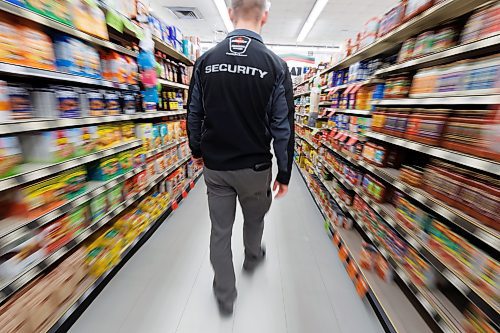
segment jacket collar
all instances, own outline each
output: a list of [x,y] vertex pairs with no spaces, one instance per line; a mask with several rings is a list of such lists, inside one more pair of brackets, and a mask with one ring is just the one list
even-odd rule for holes
[[227,37],[240,36],[244,36],[249,37],[253,39],[255,39],[263,43],[263,40],[261,36],[255,32],[245,29],[238,29],[234,30],[227,35]]

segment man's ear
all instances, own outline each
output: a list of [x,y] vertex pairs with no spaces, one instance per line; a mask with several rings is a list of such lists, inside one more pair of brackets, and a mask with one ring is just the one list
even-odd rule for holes
[[261,25],[263,26],[267,23],[269,14],[269,11],[265,11],[262,17],[261,21]]
[[235,22],[234,12],[233,8],[229,8],[228,11],[230,19],[234,24]]

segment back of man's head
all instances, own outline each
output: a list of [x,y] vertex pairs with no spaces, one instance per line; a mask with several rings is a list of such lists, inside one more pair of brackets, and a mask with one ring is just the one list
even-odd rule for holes
[[261,21],[266,12],[267,2],[266,0],[232,0],[232,6],[231,4],[232,13],[232,17],[235,22],[240,20],[257,22]]

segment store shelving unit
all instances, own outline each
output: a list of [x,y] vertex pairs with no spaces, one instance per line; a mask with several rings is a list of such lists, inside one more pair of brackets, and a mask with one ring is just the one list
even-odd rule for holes
[[194,62],[190,60],[190,59],[183,54],[180,53],[171,46],[166,43],[158,38],[153,36],[153,40],[155,44],[155,48],[160,51],[188,66],[193,66]]
[[142,144],[142,140],[134,140],[132,141],[123,143],[111,148],[100,150],[94,153],[64,161],[65,162],[51,164],[37,163],[27,163],[20,166],[21,170],[21,173],[5,179],[0,180],[0,191],[4,191],[14,187],[18,186],[62,172],[84,164],[128,150],[140,147]]
[[460,45],[438,52],[387,67],[379,70],[375,74],[380,77],[381,77],[399,72],[412,70],[439,65],[466,58],[480,55],[491,51],[500,44],[500,36],[497,35],[469,43]]
[[402,106],[413,105],[417,106],[428,105],[492,105],[500,103],[500,94],[476,95],[465,92],[458,92],[449,95],[458,95],[456,96],[446,96],[446,94],[438,93],[434,94],[430,94],[426,97],[416,98],[390,99],[386,99],[373,102],[373,105],[380,106]]
[[[101,182],[97,181],[92,181],[88,183],[86,192],[68,201],[61,206],[54,209],[37,218],[26,221],[13,220],[9,221],[4,220],[0,232],[0,256],[18,245],[28,238],[33,237],[32,232],[44,226],[65,214],[78,207],[89,202],[92,199],[117,185],[122,183],[145,170],[144,166],[129,171],[110,180]],[[146,153],[146,158],[150,157],[186,142],[185,137],[172,143],[159,148],[154,149]]]
[[138,91],[139,87],[136,85],[132,85],[110,81],[102,79],[95,79],[82,76],[64,73],[62,72],[39,69],[23,66],[4,63],[0,63],[0,72],[2,75],[11,76],[35,78],[39,78],[52,81],[81,84],[86,85],[105,88],[111,88],[123,90],[129,90]]
[[29,10],[4,1],[0,1],[0,12],[6,12],[19,17],[36,23],[55,30],[64,33],[95,45],[99,46],[131,56],[136,57],[137,53],[136,52],[106,40],[98,38],[78,30],[74,28],[38,14]]
[[168,222],[168,217],[174,212],[176,208],[187,196],[201,176],[201,174],[197,174],[185,185],[183,190],[171,203],[162,215],[157,219],[143,232],[121,253],[119,263],[114,267],[95,280],[89,282],[73,299],[68,301],[65,309],[61,312],[61,316],[55,320],[47,324],[44,332],[50,333],[67,332],[72,325],[89,305],[100,293],[111,280],[162,224]]
[[[326,150],[320,150],[317,155],[313,154],[316,164],[303,159],[302,164],[314,170],[314,175],[306,176],[300,171],[307,183],[311,177],[321,184],[324,193],[328,194],[344,215],[352,218],[360,236],[354,231],[349,231],[328,222],[327,214],[321,206],[321,202],[308,186],[320,209],[327,220],[326,226],[335,243],[348,247],[351,256],[360,250],[360,242],[351,241],[354,245],[349,245],[349,233],[371,243],[390,265],[396,281],[404,296],[426,321],[425,329],[429,328],[432,332],[465,332],[465,311],[476,308],[485,315],[484,322],[499,331],[499,307],[494,296],[488,294],[464,274],[428,243],[418,231],[414,231],[396,218],[396,208],[392,204],[376,202],[362,190],[362,186],[350,184],[346,178],[329,165],[320,154]],[[400,170],[378,167],[368,163],[361,158],[354,158],[324,141],[320,145],[357,168],[362,176],[368,174],[406,195],[409,201],[434,216],[445,226],[476,248],[495,260],[499,258],[500,233],[456,208],[452,207],[423,190],[409,185],[400,180]],[[385,57],[395,53],[402,42],[434,27],[472,12],[489,1],[471,1],[447,0],[435,5],[417,16],[402,24],[391,32],[350,56],[320,72],[317,76],[322,76],[334,70],[344,69],[357,62],[375,57]],[[390,229],[429,265],[438,278],[439,288],[415,283],[398,259],[385,249],[386,244],[378,242],[380,235],[373,234],[369,226],[364,224],[366,216],[342,201],[334,189],[334,183],[338,189],[345,188],[349,194],[353,192],[373,210],[383,225]],[[494,54],[500,43],[500,35],[495,35],[385,67],[375,72],[372,83],[382,83],[384,78],[394,74],[412,72],[419,69],[446,64],[466,59]],[[409,107],[451,109],[472,109],[476,106],[487,108],[500,104],[500,93],[495,90],[454,92],[411,95],[407,98],[374,100],[371,105],[384,109]],[[500,177],[500,163],[490,160],[373,131],[368,131],[365,138],[381,145],[385,143],[402,147],[417,154],[427,155],[493,176]],[[391,326],[384,324],[385,317],[380,315],[380,309],[387,310],[387,300],[378,295],[379,308],[370,301],[387,332],[391,332]],[[371,111],[326,109],[347,115],[371,117]],[[322,93],[347,89],[351,84],[325,88]],[[327,181],[316,169],[322,165],[322,172],[334,177],[334,181]],[[367,299],[371,298],[372,282],[366,279],[369,289]],[[321,102],[320,106],[328,106],[330,102]],[[363,84],[367,82],[359,82],[352,85]],[[301,154],[295,159],[300,161]]]
[[363,116],[370,116],[372,111],[368,110],[349,109],[340,109],[336,108],[334,109],[327,109],[336,113],[338,113],[349,114]]
[[298,93],[294,95],[294,98],[307,95],[311,94],[311,92],[309,91],[306,92]]
[[0,135],[4,135],[27,132],[64,128],[110,123],[134,120],[142,120],[185,115],[187,111],[183,110],[178,111],[162,111],[145,113],[125,114],[110,116],[93,117],[73,118],[60,118],[54,119],[36,118],[28,120],[6,122],[0,123]]
[[500,174],[500,163],[489,160],[479,158],[475,156],[469,155],[438,147],[431,146],[408,140],[380,133],[376,132],[368,132],[366,135],[371,138],[386,142],[403,147],[445,160],[486,172],[499,176]]
[[415,200],[421,203],[431,210],[467,232],[479,242],[484,244],[484,248],[488,248],[493,257],[499,257],[500,241],[500,236],[498,232],[485,226],[474,218],[465,214],[441,201],[423,190],[416,188],[401,181],[399,177],[399,169],[383,168],[372,165],[364,161],[358,161],[359,165],[385,181]]
[[40,274],[78,246],[98,230],[111,221],[118,215],[140,199],[162,180],[181,166],[189,161],[191,157],[189,156],[171,166],[161,174],[157,175],[151,180],[147,184],[142,191],[134,194],[128,198],[118,206],[106,213],[106,215],[95,221],[80,234],[53,253],[39,260],[26,269],[19,275],[9,280],[0,282],[0,302],[2,302],[35,278]]
[[174,88],[185,89],[189,89],[189,86],[184,84],[174,82],[163,79],[158,79],[158,82],[163,85]]
[[[106,181],[86,181],[84,191],[77,196],[66,200],[60,205],[35,218],[9,218],[0,220],[0,256],[7,255],[15,249],[34,237],[40,237],[42,231],[76,210],[89,204],[95,199],[140,174],[149,175],[140,188],[123,197],[120,203],[113,206],[105,203],[106,209],[104,215],[87,222],[78,233],[66,235],[68,239],[53,252],[39,250],[27,266],[15,267],[16,271],[0,280],[0,305],[5,305],[19,292],[38,278],[48,273],[74,252],[78,248],[84,246],[100,231],[114,222],[122,213],[126,213],[159,186],[170,175],[186,165],[191,159],[187,152],[162,170],[155,170],[152,176],[147,164],[135,168]],[[88,277],[74,292],[74,296],[63,304],[66,306],[58,319],[46,324],[41,330],[45,332],[66,331],[71,324],[71,319],[76,319],[124,264],[154,232],[173,211],[193,187],[200,174],[184,184],[182,192],[173,199],[167,210],[123,251],[119,263],[96,280]],[[99,50],[111,50],[133,57],[138,55],[133,45],[137,44],[140,33],[133,33],[143,29],[129,20],[123,32],[109,28],[110,40],[99,38],[16,5],[0,0],[0,12],[13,17],[17,20],[42,27],[43,29],[66,34],[95,47]],[[176,120],[186,116],[186,109],[174,111],[143,112],[95,117],[69,118],[34,118],[27,120],[15,120],[0,123],[0,136],[17,136],[23,133],[134,121],[139,122],[158,120]],[[133,139],[86,155],[77,157],[57,163],[23,163],[18,168],[18,173],[7,178],[0,179],[0,194],[7,195],[16,188],[34,184],[65,171],[124,152],[143,147],[143,140]],[[23,81],[33,80],[37,82],[65,84],[75,86],[138,92],[140,86],[114,82],[102,79],[96,79],[55,71],[38,69],[19,65],[0,63],[0,75],[16,81]],[[154,38],[155,48],[174,60],[187,66],[193,66],[193,61],[158,38]],[[186,137],[145,152],[144,157],[149,158],[168,151],[186,142]],[[171,88],[189,90],[187,85],[160,79],[161,84]],[[112,9],[102,8],[106,12]]]
[[477,7],[485,3],[485,0],[471,0],[467,1],[459,0],[447,0],[430,8],[426,11],[410,20],[402,24],[391,32],[350,56],[344,59],[338,63],[323,70],[320,75],[325,74],[333,70],[344,68],[359,61],[378,55],[391,49],[400,44],[407,39],[419,33],[429,27],[434,26],[472,11]]
[[[414,328],[418,327],[419,332],[432,332],[427,323],[420,315],[415,307],[398,285],[384,282],[375,273],[362,268],[358,262],[362,242],[370,239],[364,231],[360,233],[356,230],[347,230],[336,226],[329,219],[324,209],[316,195],[312,192],[308,177],[302,169],[297,166],[302,177],[308,186],[309,191],[320,211],[325,219],[325,228],[337,249],[344,247],[348,253],[348,260],[343,264],[346,266],[353,262],[356,271],[366,285],[368,290],[366,296],[369,301],[386,332],[410,333]],[[319,177],[315,175],[342,210],[352,216],[356,216],[353,210],[342,202],[336,193],[332,190],[328,184]],[[437,320],[429,314],[428,320]],[[411,292],[408,288],[407,292]],[[428,312],[432,312],[431,308]]]

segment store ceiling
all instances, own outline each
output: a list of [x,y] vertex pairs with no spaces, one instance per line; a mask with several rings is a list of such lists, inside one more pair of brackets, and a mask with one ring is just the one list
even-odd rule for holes
[[[381,15],[397,2],[395,0],[330,0],[311,31],[305,41],[297,45],[332,46],[340,46],[347,37],[355,37],[357,32],[361,31],[365,22],[372,17]],[[215,5],[212,0],[151,0],[154,12],[168,22],[179,26],[185,34],[200,36],[203,41],[215,41],[225,36],[225,28]],[[271,0],[272,4],[269,21],[263,32],[264,39],[267,43],[278,44],[295,45],[297,36],[316,0]],[[197,7],[205,19],[194,21],[177,19],[165,6],[174,6]],[[217,33],[217,31],[224,31],[224,33]],[[228,4],[230,0],[225,0]]]

